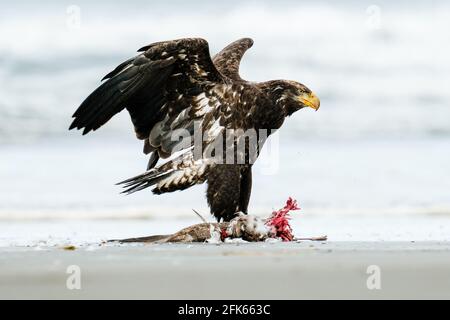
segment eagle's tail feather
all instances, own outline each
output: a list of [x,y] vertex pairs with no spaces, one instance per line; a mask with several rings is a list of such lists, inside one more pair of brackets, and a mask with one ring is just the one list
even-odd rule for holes
[[149,187],[153,186],[166,177],[171,174],[171,171],[167,172],[162,172],[156,169],[152,169],[144,173],[117,183],[117,185],[123,185],[123,187],[127,189],[120,193],[131,194]]
[[204,183],[207,177],[211,166],[214,162],[199,160],[194,160],[192,152],[188,151],[174,159],[134,177],[130,178],[116,184],[121,185],[126,189],[121,193],[129,194],[154,186],[152,190],[153,194],[159,194],[183,190],[191,187],[194,185]]

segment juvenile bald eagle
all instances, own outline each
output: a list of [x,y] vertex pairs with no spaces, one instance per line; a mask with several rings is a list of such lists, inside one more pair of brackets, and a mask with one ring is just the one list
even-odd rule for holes
[[[212,213],[218,220],[229,221],[238,212],[247,213],[252,183],[252,162],[249,155],[250,140],[245,140],[243,161],[236,162],[238,151],[232,157],[233,163],[221,163],[212,159],[217,153],[217,145],[227,149],[223,136],[227,130],[254,130],[259,135],[260,130],[267,130],[269,134],[281,126],[285,118],[302,108],[310,107],[316,110],[320,107],[319,99],[304,85],[294,81],[276,80],[259,83],[248,82],[239,76],[239,66],[242,56],[254,44],[250,38],[236,40],[211,59],[207,41],[197,38],[152,43],[140,49],[138,55],[122,63],[102,79],[106,81],[87,97],[74,114],[70,128],[83,129],[83,134],[96,130],[125,108],[129,112],[138,139],[144,140],[144,154],[151,154],[146,173],[122,182],[127,189],[123,192],[131,193],[153,186],[153,193],[158,194],[185,189],[207,181],[207,200]],[[196,155],[194,138],[180,147],[179,140],[174,138],[181,129],[194,135],[196,123],[200,128],[202,138],[200,156]],[[157,166],[159,158],[166,159],[181,149],[181,154]],[[236,146],[236,140],[231,145]]]

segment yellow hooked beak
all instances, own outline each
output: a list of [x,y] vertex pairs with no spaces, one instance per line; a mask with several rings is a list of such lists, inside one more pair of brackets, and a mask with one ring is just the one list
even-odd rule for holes
[[320,101],[318,97],[312,92],[310,93],[304,93],[300,95],[297,97],[298,101],[309,107],[313,108],[316,112],[319,109],[320,105]]

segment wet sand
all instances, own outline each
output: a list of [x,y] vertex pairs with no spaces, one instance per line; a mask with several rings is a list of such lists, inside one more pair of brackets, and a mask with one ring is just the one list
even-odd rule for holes
[[[164,299],[310,299],[318,298],[335,299],[354,298],[358,299],[429,298],[450,298],[450,242],[393,242],[330,241],[323,242],[220,244],[108,245],[93,244],[78,246],[73,250],[66,250],[58,246],[48,247],[0,247],[0,299],[36,298],[55,299],[109,298]],[[69,276],[68,267],[75,265],[81,272],[81,289],[68,290],[66,283]],[[368,277],[378,274],[378,269],[380,273],[379,281],[370,281],[372,290],[367,287]]]

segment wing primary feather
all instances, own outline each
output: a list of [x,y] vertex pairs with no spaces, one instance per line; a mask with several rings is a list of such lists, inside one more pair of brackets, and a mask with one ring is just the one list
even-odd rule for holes
[[136,57],[134,57],[125,61],[119,65],[112,71],[105,75],[101,80],[101,81],[105,81],[103,80],[114,77],[116,75],[124,70],[127,66],[131,65],[131,64],[135,58]]
[[118,73],[113,71],[113,77],[109,79],[88,96],[73,115],[74,119],[68,130],[76,128],[80,129],[84,128],[83,135],[91,131],[99,128],[127,106],[138,92],[144,90],[151,91],[159,88],[173,69],[170,63],[165,61],[161,63],[155,62],[150,62],[145,72],[139,72],[139,67],[133,66],[126,70],[119,68]]

